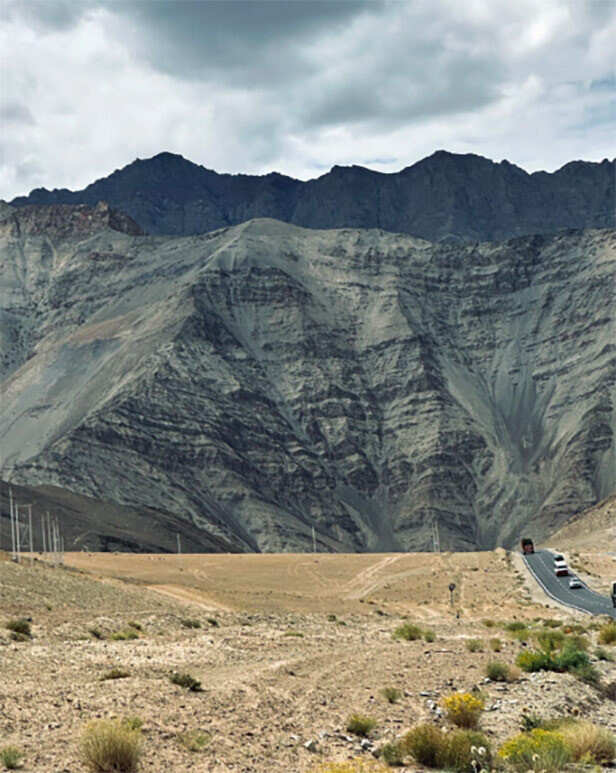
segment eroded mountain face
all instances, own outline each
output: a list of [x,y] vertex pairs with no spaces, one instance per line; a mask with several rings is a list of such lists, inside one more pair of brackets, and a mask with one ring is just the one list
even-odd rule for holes
[[0,222],[1,405],[0,416],[1,478],[29,484],[49,483],[125,505],[173,513],[245,550],[306,550],[312,547],[312,526],[321,550],[410,550],[432,548],[432,523],[438,523],[442,550],[512,545],[523,531],[540,540],[575,512],[616,490],[615,420],[616,378],[616,231],[594,230],[463,246],[437,245],[407,236],[374,230],[312,231],[270,220],[257,220],[197,237],[138,236],[108,227],[64,233],[17,229],[21,209]]

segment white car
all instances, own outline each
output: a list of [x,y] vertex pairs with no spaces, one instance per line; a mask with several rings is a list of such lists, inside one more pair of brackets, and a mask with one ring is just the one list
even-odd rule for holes
[[556,576],[566,576],[568,573],[568,568],[565,559],[561,556],[557,556],[554,560],[554,569]]
[[569,588],[571,589],[582,588],[583,586],[581,582],[578,578],[571,578],[569,582]]

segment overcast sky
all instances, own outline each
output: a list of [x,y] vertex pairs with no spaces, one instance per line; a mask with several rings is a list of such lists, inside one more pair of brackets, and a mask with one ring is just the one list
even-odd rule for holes
[[419,2],[260,1],[106,0],[0,0],[2,11],[0,27],[0,198],[9,199],[39,186],[79,188],[135,160],[168,150],[220,172],[266,173],[273,170],[304,179],[319,176],[335,164],[359,164],[383,171],[398,171],[438,149],[476,153],[498,160],[506,158],[528,170],[553,170],[574,159],[599,160],[616,155],[616,0],[427,0]]

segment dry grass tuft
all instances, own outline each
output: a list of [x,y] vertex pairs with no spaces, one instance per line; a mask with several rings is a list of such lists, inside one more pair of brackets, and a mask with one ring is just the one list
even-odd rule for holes
[[89,770],[99,773],[111,771],[119,773],[132,773],[136,770],[142,751],[142,745],[140,731],[118,720],[94,720],[87,725],[81,740],[81,747],[82,759]]
[[574,761],[589,764],[610,764],[616,755],[616,741],[614,735],[607,729],[586,721],[581,721],[569,724],[564,724],[559,730],[571,752]]
[[375,718],[357,713],[350,715],[347,724],[347,731],[361,737],[366,737],[377,724]]
[[8,770],[15,770],[19,768],[24,755],[16,746],[7,746],[0,749],[0,763]]

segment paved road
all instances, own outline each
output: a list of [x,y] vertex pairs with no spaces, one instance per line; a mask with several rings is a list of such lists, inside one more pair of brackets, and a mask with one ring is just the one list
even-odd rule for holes
[[583,588],[569,589],[569,580],[577,575],[570,571],[568,576],[556,577],[554,570],[554,553],[547,550],[538,550],[533,554],[524,555],[524,559],[531,572],[547,594],[563,604],[594,615],[604,614],[609,615],[616,619],[616,610],[613,606],[609,596],[603,596],[591,590],[581,581]]

